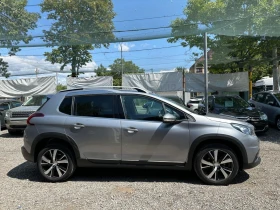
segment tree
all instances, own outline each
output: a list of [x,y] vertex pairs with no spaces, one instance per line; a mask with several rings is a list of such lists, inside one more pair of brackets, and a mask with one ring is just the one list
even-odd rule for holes
[[62,90],[66,90],[67,88],[67,86],[65,85],[63,85],[59,83],[56,88],[57,92],[61,91]]
[[116,14],[113,11],[113,5],[111,0],[85,0],[81,2],[72,0],[67,1],[45,0],[41,5],[41,10],[48,13],[47,18],[48,19],[54,20],[54,22],[49,30],[44,31],[45,36],[44,41],[46,41],[50,47],[59,46],[58,48],[44,54],[46,56],[46,60],[51,62],[52,64],[57,63],[62,64],[61,69],[62,71],[68,64],[71,65],[72,76],[75,76],[79,74],[79,69],[91,61],[92,57],[89,51],[102,46],[107,47],[109,46],[109,41],[114,39],[113,31],[114,27],[112,20]]
[[[279,53],[277,53],[277,47],[280,43],[277,39],[270,36],[279,36],[277,28],[279,25],[278,17],[280,1],[258,0],[249,1],[245,0],[238,0],[234,1],[228,0],[223,1],[201,0],[189,0],[184,12],[187,18],[179,18],[173,21],[172,26],[172,32],[175,37],[168,40],[170,42],[174,42],[181,41],[182,46],[198,47],[203,50],[203,31],[210,31],[208,38],[208,46],[213,52],[213,59],[209,61],[210,67],[210,72],[217,72],[217,70],[228,72],[242,71],[252,69],[255,75],[260,76],[267,72],[270,73],[269,69],[273,64],[274,84],[274,88],[278,89],[278,73],[277,69],[279,62]],[[273,27],[266,27],[274,23]],[[263,39],[262,35],[268,36]]]
[[182,67],[178,66],[180,67],[176,67],[176,71],[181,72],[183,72],[187,70],[186,68],[181,66]]
[[9,67],[7,62],[5,62],[1,57],[0,59],[0,71],[2,76],[7,78],[11,75],[8,73],[8,69],[7,68]]
[[[26,12],[25,8],[27,4],[27,0],[1,0],[0,3],[0,44],[2,48],[6,48],[11,49],[8,55],[15,55],[16,52],[20,50],[16,46],[21,42],[28,43],[33,39],[29,34],[28,36],[28,31],[36,28],[36,23],[39,17],[39,14],[31,12]],[[10,75],[7,72],[8,64],[1,59],[0,64],[0,75],[7,77]]]
[[109,66],[111,70],[110,73],[112,77],[113,75],[114,81],[114,86],[121,86],[122,84],[122,72],[123,74],[140,73],[144,73],[145,71],[145,70],[141,68],[136,65],[131,61],[126,61],[123,59],[116,59],[113,64],[109,65]]
[[101,63],[99,67],[98,65],[98,68],[95,70],[93,71],[95,72],[97,76],[106,76],[110,75],[110,71],[108,71]]

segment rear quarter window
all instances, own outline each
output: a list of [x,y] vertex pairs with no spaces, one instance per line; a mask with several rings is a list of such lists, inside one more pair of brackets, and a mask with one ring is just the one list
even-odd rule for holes
[[66,97],[62,102],[59,107],[59,111],[65,114],[71,115],[72,98],[73,97]]

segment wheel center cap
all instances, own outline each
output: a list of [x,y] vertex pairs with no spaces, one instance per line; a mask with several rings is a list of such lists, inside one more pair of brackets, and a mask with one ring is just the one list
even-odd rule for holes
[[217,163],[214,163],[215,168],[216,167],[220,167],[220,165],[217,161]]

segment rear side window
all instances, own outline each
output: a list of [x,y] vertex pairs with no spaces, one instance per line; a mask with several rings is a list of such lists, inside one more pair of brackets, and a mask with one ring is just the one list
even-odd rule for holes
[[65,114],[71,115],[72,98],[72,97],[68,97],[64,98],[64,99],[60,105],[59,110],[59,111]]
[[77,116],[99,117],[108,118],[114,118],[114,96],[112,95],[86,95],[84,96],[79,96],[75,97],[75,109],[74,114]]

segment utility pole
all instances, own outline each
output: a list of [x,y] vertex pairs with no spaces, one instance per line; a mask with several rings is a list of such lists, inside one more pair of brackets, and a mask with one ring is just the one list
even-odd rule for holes
[[36,78],[38,78],[37,73],[38,75],[38,69],[36,68],[35,70]]
[[122,49],[122,43],[120,44],[121,48],[121,75],[123,75],[123,62]]
[[208,64],[207,47],[207,32],[205,32],[204,37],[204,68],[205,84],[205,91],[204,95],[205,101],[205,112],[207,115],[208,111]]
[[186,82],[185,77],[185,69],[183,69],[182,73],[183,87],[183,98],[184,104],[186,104],[185,99],[185,85],[186,87],[185,80]]

